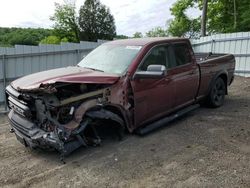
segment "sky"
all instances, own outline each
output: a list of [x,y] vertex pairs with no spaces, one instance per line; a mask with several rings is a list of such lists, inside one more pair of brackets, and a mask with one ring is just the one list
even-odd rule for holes
[[[136,31],[140,32],[145,33],[155,27],[159,26],[166,27],[166,21],[172,18],[171,14],[169,9],[176,0],[108,0],[99,0],[108,7],[109,7],[111,12],[114,16],[117,30],[117,34],[123,34],[128,36],[132,36]],[[80,7],[84,2],[84,0],[0,0],[0,27],[33,27],[50,28],[53,26],[53,22],[50,21],[49,18],[54,12],[54,3],[64,3],[64,1],[76,1],[77,12]],[[195,16],[200,13],[193,13],[192,10],[190,14]]]

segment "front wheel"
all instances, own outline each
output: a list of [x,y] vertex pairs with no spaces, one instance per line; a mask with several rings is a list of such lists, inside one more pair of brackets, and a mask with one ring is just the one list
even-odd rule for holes
[[217,78],[213,86],[212,87],[208,96],[208,104],[212,107],[217,108],[215,107],[219,107],[223,105],[226,92],[226,87],[225,83],[222,78],[218,77],[220,78]]

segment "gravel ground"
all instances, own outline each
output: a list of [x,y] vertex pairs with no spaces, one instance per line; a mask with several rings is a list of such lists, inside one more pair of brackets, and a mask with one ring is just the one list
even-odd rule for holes
[[110,139],[105,142],[102,147],[92,148],[82,148],[78,150],[66,159],[66,164],[60,164],[57,152],[49,152],[38,150],[31,150],[22,146],[9,131],[7,120],[5,116],[0,116],[0,187],[7,187],[122,187],[237,187],[250,187],[250,111],[250,79],[237,77],[230,90],[223,107],[216,109],[200,108],[179,120],[169,124],[163,128],[143,137],[132,135],[127,135],[124,140],[120,142]]

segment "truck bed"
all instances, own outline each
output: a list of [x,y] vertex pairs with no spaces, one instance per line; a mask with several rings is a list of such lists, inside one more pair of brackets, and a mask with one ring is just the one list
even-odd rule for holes
[[210,53],[212,52],[208,53],[204,53],[200,52],[202,53],[195,53],[196,62],[199,63],[203,63],[207,60],[215,59],[224,57],[225,56],[229,55],[230,54],[215,53]]
[[216,77],[216,74],[222,73],[222,72],[226,74],[227,75],[227,79],[225,80],[226,84],[226,85],[230,85],[233,79],[235,66],[235,59],[233,55],[229,54],[225,54],[199,53],[195,53],[195,58],[200,70],[200,76],[201,74],[200,81],[200,86],[198,96],[202,97],[206,96],[209,91],[210,87],[210,85],[213,81],[212,79]]

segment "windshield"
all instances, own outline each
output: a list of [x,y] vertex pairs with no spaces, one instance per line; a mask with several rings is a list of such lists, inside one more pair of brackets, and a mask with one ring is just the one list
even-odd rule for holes
[[123,74],[127,69],[140,50],[142,46],[123,46],[115,45],[105,44],[100,46],[87,55],[78,65],[81,67],[87,68],[91,69],[108,73],[117,74]]

